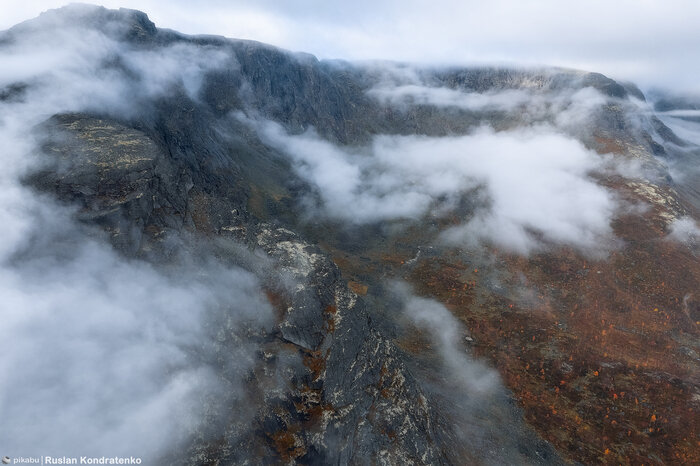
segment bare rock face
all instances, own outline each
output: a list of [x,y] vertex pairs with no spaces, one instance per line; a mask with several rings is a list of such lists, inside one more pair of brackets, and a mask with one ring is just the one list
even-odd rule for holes
[[341,464],[349,463],[380,462],[411,464],[443,462],[431,423],[432,411],[424,394],[408,372],[395,345],[382,336],[374,325],[362,302],[341,279],[338,269],[319,249],[302,241],[290,231],[262,226],[257,244],[280,264],[283,272],[290,275],[290,291],[286,299],[288,304],[279,327],[282,339],[298,347],[304,355],[304,364],[308,370],[300,386],[295,387],[294,396],[298,396],[301,402],[293,415],[299,425],[286,423],[281,430],[288,432],[296,430],[295,447],[297,439],[303,448],[298,451],[301,461]]
[[40,128],[47,154],[44,168],[32,177],[35,184],[43,190],[54,192],[63,201],[77,204],[79,209],[76,215],[79,220],[99,225],[108,233],[113,244],[131,255],[147,245],[146,241],[159,237],[166,228],[180,229],[184,225],[187,208],[187,192],[193,183],[186,173],[176,171],[172,163],[163,157],[157,145],[143,133],[112,120],[95,118],[84,115],[71,114],[54,116]]
[[[192,459],[206,463],[219,460],[237,462],[252,456],[256,450],[266,451],[269,457],[305,463],[344,464],[371,461],[411,464],[438,463],[443,462],[434,438],[429,402],[402,362],[402,357],[396,346],[380,334],[358,296],[348,289],[334,263],[319,248],[304,241],[292,231],[253,221],[240,222],[241,216],[226,219],[227,226],[220,230],[218,250],[223,250],[221,241],[239,243],[253,237],[252,248],[265,255],[273,266],[267,273],[270,295],[280,311],[279,324],[262,350],[258,373],[252,374],[251,389],[256,391],[270,382],[265,374],[278,371],[278,358],[297,360],[286,367],[284,384],[257,400],[257,435],[253,425],[233,425],[235,434],[223,435],[213,452],[208,440],[193,446]],[[163,155],[155,143],[142,132],[106,119],[73,114],[55,116],[41,127],[47,159],[42,171],[30,179],[40,190],[53,192],[62,200],[78,206],[75,217],[85,224],[98,226],[108,233],[113,245],[125,254],[146,257],[167,257],[168,238],[189,229],[192,234],[211,234],[212,214],[196,204],[207,187],[199,187]],[[234,212],[238,203],[231,199],[218,206],[221,211]],[[243,442],[244,451],[234,449]],[[197,231],[204,224],[206,231]]]

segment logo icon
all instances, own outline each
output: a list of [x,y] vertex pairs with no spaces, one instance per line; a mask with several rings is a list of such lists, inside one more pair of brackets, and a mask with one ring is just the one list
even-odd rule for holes
[[11,459],[10,458],[9,456],[3,456],[2,459],[2,463],[5,464],[9,464]]

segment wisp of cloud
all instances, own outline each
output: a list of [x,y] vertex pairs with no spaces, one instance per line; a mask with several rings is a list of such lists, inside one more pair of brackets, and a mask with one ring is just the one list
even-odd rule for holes
[[[18,98],[0,100],[0,139],[3,143],[0,183],[0,220],[3,230],[0,252],[0,332],[3,336],[3,356],[0,360],[0,418],[3,424],[2,453],[12,457],[31,456],[123,455],[141,457],[144,464],[152,464],[196,434],[203,435],[241,394],[242,374],[252,366],[252,350],[243,344],[225,344],[244,325],[265,329],[272,323],[271,309],[254,274],[215,262],[199,262],[194,266],[172,266],[170,271],[125,258],[97,239],[101,234],[73,221],[72,209],[37,193],[19,181],[40,162],[40,149],[34,133],[36,126],[58,112],[87,111],[126,117],[142,110],[149,100],[179,86],[194,97],[205,70],[218,67],[226,56],[201,48],[177,45],[156,51],[135,50],[116,41],[108,34],[79,23],[62,25],[60,15],[49,13],[33,24],[21,26],[21,33],[0,47],[0,89],[20,82],[26,85]],[[218,355],[225,350],[230,371],[223,371]]]
[[370,146],[358,148],[340,147],[318,137],[312,130],[300,135],[289,135],[278,124],[267,122],[258,125],[267,142],[291,157],[299,174],[318,188],[322,201],[322,213],[329,217],[353,223],[365,223],[385,220],[414,219],[444,211],[461,196],[467,195],[484,200],[473,218],[465,218],[463,224],[445,232],[444,239],[452,243],[468,243],[477,240],[489,240],[501,247],[517,252],[526,253],[541,246],[543,240],[549,243],[566,244],[583,249],[596,248],[611,234],[610,223],[617,207],[613,194],[599,184],[589,175],[603,167],[604,159],[554,127],[545,125],[501,132],[483,127],[467,135],[440,137],[383,135],[375,137]]

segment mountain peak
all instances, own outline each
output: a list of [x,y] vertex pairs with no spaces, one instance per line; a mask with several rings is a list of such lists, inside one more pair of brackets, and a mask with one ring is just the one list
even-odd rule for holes
[[111,9],[96,5],[83,3],[72,3],[62,7],[45,11],[35,18],[21,23],[9,29],[10,35],[32,31],[40,31],[45,32],[63,28],[67,26],[80,29],[100,30],[119,40],[142,40],[156,35],[157,29],[154,23],[149,19],[147,14],[141,11],[127,8]]

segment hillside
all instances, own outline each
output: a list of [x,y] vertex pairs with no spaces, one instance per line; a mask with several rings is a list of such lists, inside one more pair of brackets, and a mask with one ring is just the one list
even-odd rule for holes
[[5,147],[5,171],[0,179],[0,217],[8,232],[0,251],[2,293],[8,306],[2,328],[8,350],[0,393],[0,414],[9,428],[0,445],[10,456],[139,455],[149,464],[568,464],[699,464],[700,355],[700,146],[691,120],[674,117],[677,101],[648,101],[637,87],[594,73],[554,68],[535,69],[423,67],[391,62],[359,63],[325,60],[255,42],[208,36],[189,36],[156,27],[143,12],[73,4],[0,32],[0,137]]

